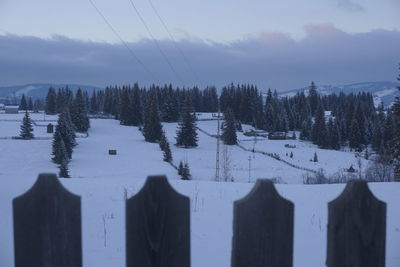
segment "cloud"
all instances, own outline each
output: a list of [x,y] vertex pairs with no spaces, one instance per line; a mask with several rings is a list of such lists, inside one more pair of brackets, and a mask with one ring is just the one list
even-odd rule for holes
[[[331,23],[305,26],[306,37],[298,41],[283,33],[266,33],[226,44],[206,42],[199,40],[179,40],[179,46],[186,56],[191,66],[190,69],[171,41],[161,39],[159,42],[176,71],[182,79],[185,86],[192,86],[199,83],[202,87],[209,85],[223,86],[231,82],[256,84],[263,89],[270,87],[280,90],[302,87],[314,80],[319,84],[339,84],[366,81],[393,80],[398,75],[397,69],[400,58],[398,51],[400,43],[400,31],[375,30],[370,32],[353,34],[346,33],[336,28]],[[151,76],[122,44],[114,44],[74,40],[59,35],[48,39],[7,34],[0,36],[0,85],[7,85],[37,82],[88,84],[103,86],[113,84],[124,84],[138,82],[144,85],[155,83],[172,83],[181,87],[182,84],[169,67],[152,42],[148,40],[128,44],[129,47],[152,74]]]
[[360,12],[365,11],[365,7],[360,4],[355,2],[356,1],[348,0],[334,0],[337,2],[337,6],[342,9],[352,12]]

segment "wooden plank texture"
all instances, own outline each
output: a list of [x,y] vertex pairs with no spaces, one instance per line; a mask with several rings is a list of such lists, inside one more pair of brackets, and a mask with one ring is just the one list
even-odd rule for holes
[[327,263],[327,267],[385,267],[385,261],[386,216],[386,204],[374,197],[366,182],[361,180],[354,180],[347,183],[347,186],[339,197],[328,204],[328,240]]
[[252,191],[244,198],[234,202],[233,240],[232,245],[232,267],[291,267],[293,256],[293,225],[294,207],[293,203],[281,197],[276,190],[272,182],[268,180],[258,180]]
[[82,267],[81,233],[81,212],[80,197],[72,194],[65,189],[58,180],[55,174],[40,174],[36,182],[29,191],[13,200],[14,232],[15,256],[15,267]]
[[190,202],[189,198],[178,193],[170,186],[165,176],[149,176],[143,188],[134,196],[127,200],[126,205],[126,247],[127,267],[190,267]]

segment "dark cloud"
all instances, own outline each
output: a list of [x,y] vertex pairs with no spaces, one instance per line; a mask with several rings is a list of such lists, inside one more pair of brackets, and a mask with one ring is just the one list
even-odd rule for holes
[[[263,88],[275,88],[279,90],[297,88],[306,85],[312,80],[320,84],[339,84],[366,81],[393,80],[397,75],[397,68],[400,58],[398,51],[400,44],[400,31],[377,30],[365,33],[349,34],[336,29],[330,24],[306,26],[307,36],[298,42],[283,33],[266,33],[256,37],[225,44],[197,41],[180,41],[179,46],[185,53],[192,67],[200,79],[201,86],[210,85],[222,86],[231,82],[238,83],[254,83]],[[39,82],[89,84],[100,86],[112,84],[123,84],[137,82],[144,84],[157,83],[133,57],[124,45],[74,40],[60,36],[55,36],[49,39],[10,35],[2,35],[0,39],[0,85],[6,85]],[[128,44],[131,49],[157,78],[159,83],[170,83],[181,85],[151,41],[145,40],[139,42]],[[171,42],[165,40],[159,42],[186,86],[190,86],[199,83]]]
[[337,2],[337,6],[342,9],[352,12],[360,12],[365,10],[364,6],[351,0],[334,0]]

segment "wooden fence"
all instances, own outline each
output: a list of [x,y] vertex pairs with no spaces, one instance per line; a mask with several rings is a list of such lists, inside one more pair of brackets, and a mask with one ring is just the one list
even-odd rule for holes
[[[15,267],[82,267],[81,198],[65,190],[54,174],[41,174],[36,182],[29,191],[13,200],[15,259]],[[141,190],[134,196],[126,200],[126,267],[190,267],[190,200],[173,189],[164,176],[150,176]],[[259,180],[248,195],[234,203],[234,210],[231,267],[291,267],[293,262],[293,246],[294,204],[279,195],[271,181]],[[328,267],[385,267],[386,204],[375,198],[364,181],[355,180],[349,182],[340,196],[328,204],[328,230],[327,259],[326,263]]]

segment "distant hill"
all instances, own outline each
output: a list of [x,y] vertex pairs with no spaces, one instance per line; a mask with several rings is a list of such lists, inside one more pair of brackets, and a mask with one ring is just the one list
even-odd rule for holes
[[[335,93],[338,94],[341,92],[348,94],[352,93],[367,92],[371,93],[373,95],[375,104],[376,106],[383,102],[385,106],[390,106],[394,101],[396,96],[400,96],[400,92],[397,88],[397,86],[400,86],[400,83],[385,81],[378,82],[366,82],[343,85],[331,86],[333,85],[323,85],[317,86],[317,91],[322,95],[327,95]],[[307,95],[309,87],[305,87],[303,88],[295,89],[287,91],[280,93],[281,96],[292,96],[301,91],[305,91]]]
[[[0,102],[4,102],[7,98],[8,99],[12,100],[14,96],[18,99],[24,94],[33,98],[44,98],[47,94],[49,87],[57,88],[63,88],[67,86],[66,84],[56,84],[44,83],[42,84],[28,84],[24,85],[6,86],[0,86]],[[104,89],[99,87],[87,85],[69,84],[68,83],[68,87],[74,92],[75,92],[80,88],[89,92],[90,94],[94,89],[99,90]]]

